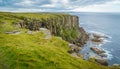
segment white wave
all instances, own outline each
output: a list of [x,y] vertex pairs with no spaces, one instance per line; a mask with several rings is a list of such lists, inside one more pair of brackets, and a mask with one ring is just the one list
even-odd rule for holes
[[105,44],[108,43],[112,42],[106,39],[102,38],[102,42],[91,42],[91,45],[100,47]]
[[113,56],[110,51],[103,49],[105,52],[106,55],[107,53],[107,59],[110,60],[114,57]]
[[90,33],[95,34],[106,37],[111,39],[112,37],[103,33],[95,31],[90,31]]
[[86,24],[84,23],[80,23],[80,25],[82,24]]
[[104,43],[111,42],[111,41],[104,39],[103,41]]
[[102,43],[97,46],[101,47],[103,44]]
[[110,60],[114,57],[113,56],[111,53],[112,52],[104,49],[100,46],[97,46],[95,47],[106,52],[103,54],[105,54],[108,56],[103,58],[105,59]]

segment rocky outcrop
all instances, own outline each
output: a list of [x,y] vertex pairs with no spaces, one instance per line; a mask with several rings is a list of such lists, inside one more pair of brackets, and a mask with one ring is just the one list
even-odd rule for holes
[[78,53],[79,53],[79,51],[83,48],[76,46],[78,45],[70,44],[69,43],[69,47],[72,49],[68,52],[71,53],[75,53],[73,52]]
[[20,34],[21,32],[17,30],[14,30],[10,32],[4,32],[7,34]]
[[106,52],[95,47],[94,47],[89,48],[95,52],[95,53],[100,54],[104,53]]
[[46,35],[45,39],[50,39],[52,36],[49,30],[45,28],[40,28],[40,32],[41,31]]
[[108,66],[108,63],[106,59],[99,56],[91,56],[89,60],[93,59],[94,61],[101,65]]
[[79,29],[79,37],[77,39],[75,44],[82,47],[85,46],[83,45],[87,43],[86,42],[89,38],[89,36],[86,32],[81,26]]
[[83,58],[83,55],[79,53],[80,51],[81,49],[82,51],[82,48],[74,44],[71,44],[70,42],[69,46],[71,50],[67,51],[74,57],[80,58],[79,57]]
[[107,66],[108,66],[108,64],[107,60],[99,58],[95,58],[95,61],[102,65]]
[[54,16],[39,19],[35,18],[28,18],[21,16],[23,17],[19,17],[21,20],[19,22],[20,27],[22,28],[26,28],[30,30],[39,30],[39,28],[46,28],[50,30],[50,31],[53,35],[62,37],[63,39],[71,43],[75,44],[79,46],[83,46],[86,42],[88,38],[89,38],[87,33],[86,33],[82,27],[79,27],[79,20],[78,16],[76,16],[65,14],[58,14],[60,15],[56,14],[51,14]]
[[99,56],[103,57],[107,57],[108,55],[104,53],[100,53],[102,54],[99,54]]
[[103,43],[105,38],[110,38],[108,36],[101,34],[93,33],[92,36],[93,34],[93,38],[90,40],[93,42],[99,43]]

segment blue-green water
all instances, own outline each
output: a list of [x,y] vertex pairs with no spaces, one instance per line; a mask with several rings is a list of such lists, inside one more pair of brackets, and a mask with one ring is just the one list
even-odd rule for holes
[[[108,59],[109,65],[116,64],[120,64],[120,13],[86,13],[80,12],[82,13],[72,13],[70,14],[74,14],[78,16],[79,16],[80,26],[82,26],[87,32],[91,32],[92,31],[101,33],[110,36],[108,37],[112,37],[110,38],[105,40],[106,43],[102,44],[101,48],[105,50],[107,52],[108,56],[107,61]],[[91,52],[91,51],[87,49],[87,46],[84,51],[86,51]]]

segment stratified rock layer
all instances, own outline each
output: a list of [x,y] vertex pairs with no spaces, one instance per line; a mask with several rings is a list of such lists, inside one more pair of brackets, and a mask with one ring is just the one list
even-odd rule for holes
[[79,46],[83,46],[86,42],[88,38],[89,38],[87,33],[85,32],[83,28],[79,27],[79,20],[78,16],[71,15],[65,14],[58,14],[60,15],[56,14],[53,14],[54,16],[43,18],[38,19],[36,18],[28,18],[21,16],[23,17],[17,17],[21,19],[21,21],[19,21],[19,24],[21,28],[26,28],[30,30],[35,30],[33,31],[38,30],[40,30],[38,29],[42,27],[49,29],[52,34],[58,36],[62,37],[63,39],[71,43],[75,44]]

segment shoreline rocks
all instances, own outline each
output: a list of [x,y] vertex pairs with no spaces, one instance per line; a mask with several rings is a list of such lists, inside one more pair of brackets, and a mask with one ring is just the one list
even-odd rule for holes
[[98,55],[102,57],[107,57],[108,55],[104,53]]
[[98,38],[94,38],[90,40],[93,42],[102,43],[103,41],[103,40]]
[[95,58],[95,61],[102,65],[107,66],[108,66],[108,63],[106,59],[99,58]]
[[108,38],[108,36],[95,33],[93,33],[93,36],[96,38]]
[[100,34],[94,33],[92,33],[92,37],[91,41],[93,42],[100,43],[98,44],[103,43],[105,38],[110,38],[108,36]]
[[104,66],[108,66],[108,63],[106,59],[102,57],[98,56],[91,56],[90,59],[94,59],[96,63],[97,62],[99,64],[103,65]]
[[105,39],[110,38],[106,36],[106,35],[94,33],[91,33],[90,36],[90,42],[91,42],[93,46],[89,48],[97,55],[91,58],[94,58],[96,62],[102,65],[107,66],[109,65],[107,60],[107,56],[108,56],[105,51],[97,47],[100,46],[102,45],[100,44],[103,44]]
[[105,53],[106,52],[95,47],[91,47],[90,49],[96,53],[99,54]]
[[83,55],[79,53],[80,51],[81,49],[82,51],[82,48],[74,44],[69,43],[69,46],[71,50],[67,52],[69,52],[73,57],[78,57],[76,58],[81,57],[83,58]]
[[68,52],[71,53],[75,53],[73,52],[79,53],[80,50],[82,50],[82,48],[77,46],[78,45],[72,44],[70,42],[69,47],[72,49]]

